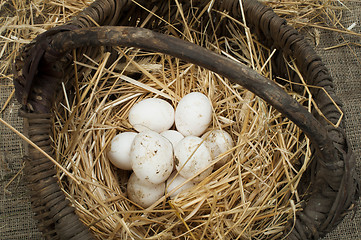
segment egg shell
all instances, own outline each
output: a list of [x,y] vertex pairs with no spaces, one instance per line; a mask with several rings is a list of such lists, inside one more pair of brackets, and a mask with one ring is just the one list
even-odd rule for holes
[[133,172],[130,177],[127,184],[127,194],[129,199],[134,202],[145,208],[149,207],[153,204],[163,196],[164,196],[165,188],[165,184],[164,182],[159,184],[154,184],[144,180],[137,177],[135,173]]
[[171,104],[164,100],[156,98],[147,98],[137,103],[130,109],[128,118],[131,125],[139,132],[150,130],[160,133],[171,128],[174,123],[174,116],[175,114],[174,109]]
[[173,169],[173,149],[172,144],[158,133],[149,130],[140,133],[135,137],[131,147],[130,157],[131,161],[132,168],[136,175],[141,179],[146,180],[155,184],[158,184],[165,181],[170,175]]
[[119,134],[118,134],[111,140],[107,156],[111,163],[118,168],[125,170],[132,170],[130,159],[130,151],[132,143],[137,133],[133,132],[123,132]]
[[[218,156],[232,148],[234,145],[233,140],[230,134],[224,130],[216,129],[217,130],[212,130],[207,132],[203,134],[202,139],[205,139],[205,144],[208,148],[210,151],[213,160],[214,159],[218,157]],[[229,154],[225,156],[220,160],[218,160],[216,164],[215,162],[214,168],[217,169],[222,166],[226,163],[232,158],[231,154]]]
[[212,160],[210,152],[208,148],[202,143],[203,139],[199,137],[193,136],[187,136],[179,142],[176,146],[174,150],[175,158],[175,165],[177,170],[182,177],[188,179],[196,175],[200,171],[204,169],[208,166],[208,168],[197,176],[193,178],[193,181],[200,181],[210,175],[213,169],[213,164],[211,167]]
[[161,133],[160,134],[171,142],[173,147],[175,147],[178,143],[178,142],[184,138],[184,137],[180,132],[173,130],[167,130]]
[[192,92],[183,97],[179,102],[176,109],[175,114],[175,122],[176,128],[182,135],[187,136],[201,136],[205,132],[209,125],[212,119],[212,106],[208,97],[201,93],[197,92]]
[[177,171],[174,171],[167,180],[166,185],[166,192],[168,192],[168,193],[172,191],[178,187],[179,188],[172,193],[170,195],[171,198],[173,198],[177,196],[178,194],[182,192],[185,193],[187,189],[189,189],[196,185],[196,183],[192,181],[190,181],[184,184],[183,186],[179,187],[182,184],[188,180],[184,178],[179,174],[177,174]]

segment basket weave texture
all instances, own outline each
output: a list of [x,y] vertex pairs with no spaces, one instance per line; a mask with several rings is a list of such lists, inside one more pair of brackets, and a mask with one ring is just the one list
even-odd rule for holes
[[[283,55],[295,59],[298,67],[307,84],[319,87],[312,90],[314,99],[325,118],[315,111],[312,116],[301,105],[296,105],[276,87],[254,72],[224,58],[218,58],[222,65],[212,63],[208,58],[213,54],[189,43],[175,40],[149,30],[142,29],[110,26],[136,26],[137,19],[146,17],[146,13],[131,1],[98,0],[67,24],[50,30],[38,36],[35,41],[25,47],[16,64],[17,76],[14,80],[18,100],[24,105],[19,114],[25,119],[25,128],[30,139],[50,155],[52,154],[51,138],[52,119],[51,108],[59,85],[69,71],[71,57],[66,54],[74,48],[85,46],[83,52],[92,51],[91,46],[111,46],[120,44],[144,48],[173,55],[195,63],[219,73],[249,89],[265,100],[298,125],[311,140],[314,148],[315,162],[311,167],[312,194],[308,199],[302,212],[299,212],[295,223],[290,223],[289,230],[284,233],[287,239],[316,239],[331,231],[342,219],[358,194],[358,184],[355,178],[353,156],[341,124],[338,128],[334,126],[340,118],[340,113],[335,104],[342,106],[335,94],[331,76],[320,58],[304,38],[284,20],[278,17],[271,9],[256,1],[246,0],[242,2],[246,19],[251,29],[265,45],[280,50],[273,63],[276,75],[282,77],[288,75],[283,63]],[[57,183],[56,171],[51,162],[35,149],[29,148],[25,171],[28,178],[32,204],[38,223],[39,228],[46,239],[91,239],[92,235],[79,219]],[[213,7],[221,11],[228,11],[236,19],[242,19],[238,0],[228,0],[216,2]],[[165,16],[170,15],[168,1],[154,1],[140,2],[144,6],[157,5],[159,10]],[[184,7],[197,4],[204,7],[205,1],[183,1]],[[179,47],[159,45],[160,40],[164,44],[172,40]],[[293,80],[297,83],[301,81],[294,72]],[[189,47],[191,51],[180,51]],[[97,25],[109,27],[94,27]],[[153,26],[146,26],[151,30]]]

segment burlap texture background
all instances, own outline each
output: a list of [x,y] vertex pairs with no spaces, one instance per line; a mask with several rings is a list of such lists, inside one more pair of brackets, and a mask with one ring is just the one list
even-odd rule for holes
[[[346,130],[348,137],[354,152],[357,164],[357,172],[361,177],[361,147],[360,149],[361,138],[361,37],[337,33],[324,30],[320,30],[320,41],[316,49],[329,69],[334,78],[338,95],[344,103]],[[29,199],[23,179],[22,167],[23,145],[22,140],[8,129],[5,125],[0,124],[0,239],[41,239],[41,234],[37,231],[30,207]],[[344,220],[335,230],[327,235],[323,240],[356,239],[361,239],[361,207],[355,214],[349,213]],[[354,32],[361,33],[361,1],[355,1],[348,4],[349,10],[344,10],[342,18],[342,23],[346,28],[355,23]],[[17,115],[19,105],[14,98],[13,98],[6,109],[0,115],[5,120],[20,131],[22,131],[22,121]],[[13,88],[11,79],[0,76],[0,110],[11,93]],[[349,43],[348,45],[334,47],[345,42]],[[333,47],[333,49],[327,49]]]
[[[337,94],[344,104],[345,122],[346,132],[354,153],[356,160],[356,165],[358,176],[361,176],[361,88],[361,37],[347,35],[326,31],[321,31],[320,45],[316,48],[319,54],[330,71],[335,82]],[[361,209],[359,209],[354,216],[351,212],[338,227],[324,238],[326,240],[333,240],[344,239],[346,240],[361,239]],[[355,2],[348,4],[349,10],[344,12],[342,18],[342,24],[347,28],[354,23],[357,25],[352,30],[357,33],[361,33],[361,2]],[[350,43],[349,45],[328,50],[325,49],[345,43],[346,42]],[[361,202],[359,199],[358,203],[360,206]]]

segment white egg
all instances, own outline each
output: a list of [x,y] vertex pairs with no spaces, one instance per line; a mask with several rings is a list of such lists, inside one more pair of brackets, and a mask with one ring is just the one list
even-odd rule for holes
[[124,132],[117,135],[111,140],[109,148],[107,155],[111,163],[115,166],[121,169],[126,170],[131,170],[130,153],[131,146],[134,139],[137,134],[138,133],[132,132]]
[[[196,183],[192,181],[190,181],[182,185],[182,184],[188,180],[184,178],[179,174],[177,174],[177,171],[174,171],[170,176],[167,181],[166,184],[166,192],[169,193],[173,191],[174,189],[179,188],[169,195],[171,196],[169,197],[173,198],[179,194],[179,193],[184,192],[188,189],[192,188]],[[181,185],[183,186],[179,187]]]
[[209,99],[204,94],[197,92],[193,92],[183,97],[179,102],[175,112],[175,124],[178,131],[185,136],[189,136],[191,135],[195,136],[199,136],[203,134],[208,127],[212,119],[212,107]]
[[173,130],[169,130],[165,131],[160,133],[160,134],[171,142],[174,148],[178,143],[178,142],[184,138],[184,137],[180,132]]
[[172,144],[166,139],[159,134],[153,131],[145,131],[140,133],[135,137],[131,147],[130,157],[132,168],[136,175],[141,179],[146,180],[155,184],[158,184],[165,181],[170,175],[173,169],[173,151]]
[[164,100],[156,98],[149,98],[141,101],[137,103],[130,109],[128,118],[131,125],[139,132],[150,130],[160,133],[171,128],[174,123],[174,109],[171,104]]
[[187,136],[179,142],[176,146],[174,150],[175,158],[175,165],[177,170],[182,177],[188,179],[196,175],[196,173],[206,168],[208,168],[193,179],[195,181],[200,181],[210,175],[213,169],[213,164],[211,167],[212,160],[210,152],[208,148],[201,142],[203,141],[200,137],[192,136]]
[[163,196],[165,191],[165,184],[164,182],[159,184],[154,184],[144,180],[137,177],[135,173],[133,172],[130,177],[127,184],[127,194],[129,199],[134,202],[145,208],[149,207],[153,204]]
[[[203,134],[202,138],[205,139],[205,145],[207,146],[211,153],[212,159],[216,158],[223,153],[224,153],[233,147],[234,145],[231,135],[227,132],[226,131],[217,129],[218,130],[215,130],[209,131],[204,134]],[[229,154],[225,156],[215,164],[214,168],[216,169],[222,166],[226,163],[232,158],[231,154]]]

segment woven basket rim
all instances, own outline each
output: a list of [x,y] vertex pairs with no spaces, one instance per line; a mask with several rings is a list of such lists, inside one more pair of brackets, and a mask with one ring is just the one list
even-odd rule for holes
[[[133,1],[97,0],[69,23],[52,29],[38,36],[33,43],[26,46],[17,63],[17,74],[14,82],[18,99],[23,105],[20,115],[26,118],[28,135],[36,143],[51,153],[51,142],[49,137],[45,139],[39,136],[49,136],[51,120],[48,124],[38,124],[39,120],[49,120],[52,116],[49,112],[52,105],[55,86],[62,80],[63,76],[57,62],[65,53],[79,45],[82,36],[92,35],[93,42],[88,45],[114,45],[120,42],[106,42],[110,35],[126,39],[123,43],[143,47],[148,44],[151,50],[162,50],[151,48],[154,44],[143,36],[150,36],[159,40],[170,41],[167,37],[145,29],[137,29],[129,27],[113,27],[91,28],[95,22],[102,26],[113,25],[118,22],[120,13],[131,5]],[[275,100],[281,110],[306,132],[310,132],[310,136],[317,150],[317,162],[316,187],[303,211],[298,213],[294,229],[284,237],[291,239],[302,239],[317,238],[332,230],[342,219],[345,213],[358,194],[358,183],[352,172],[354,164],[353,155],[342,126],[337,128],[331,125],[316,113],[315,118],[305,113],[305,109],[295,108],[288,99],[281,98]],[[330,99],[341,105],[334,91],[331,77],[322,61],[305,39],[294,29],[287,24],[285,20],[280,18],[269,8],[257,1],[244,0],[244,12],[248,23],[259,38],[264,41],[266,45],[273,46],[294,59],[302,74],[309,84],[321,87],[327,91],[314,90],[315,100],[326,117],[335,123],[339,118],[339,111]],[[33,209],[39,219],[39,228],[46,237],[52,238],[56,236],[61,238],[88,239],[92,238],[90,231],[84,226],[75,213],[69,202],[61,192],[60,187],[54,179],[56,172],[51,162],[36,151],[30,149],[26,169],[29,178]],[[219,10],[231,12],[234,17],[240,17],[240,13],[236,11],[239,0],[227,0],[212,6]],[[268,89],[262,78],[257,86],[248,86],[259,95],[268,96],[268,101],[273,101],[275,88]],[[328,206],[329,212],[321,213],[317,207],[320,203]],[[250,69],[249,78],[254,80],[257,76]],[[315,136],[315,127],[325,130]],[[223,59],[226,67],[230,64],[231,68],[238,67]],[[38,165],[44,164],[46,170],[39,171]],[[151,3],[144,1],[144,5],[155,4],[163,1],[155,1]],[[174,40],[181,47],[186,47],[182,41]],[[133,36],[137,41],[133,39],[127,41],[126,36]],[[285,74],[283,69],[278,69],[278,74]],[[198,56],[185,59],[196,61]],[[198,61],[200,65],[204,64],[205,59]],[[249,71],[239,66],[238,70]],[[204,51],[199,47],[195,47],[200,52]],[[207,62],[205,68],[213,63]],[[165,52],[173,55],[177,52]],[[221,69],[210,69],[216,72]],[[42,95],[38,96],[39,88]],[[229,78],[235,77],[230,74]]]

